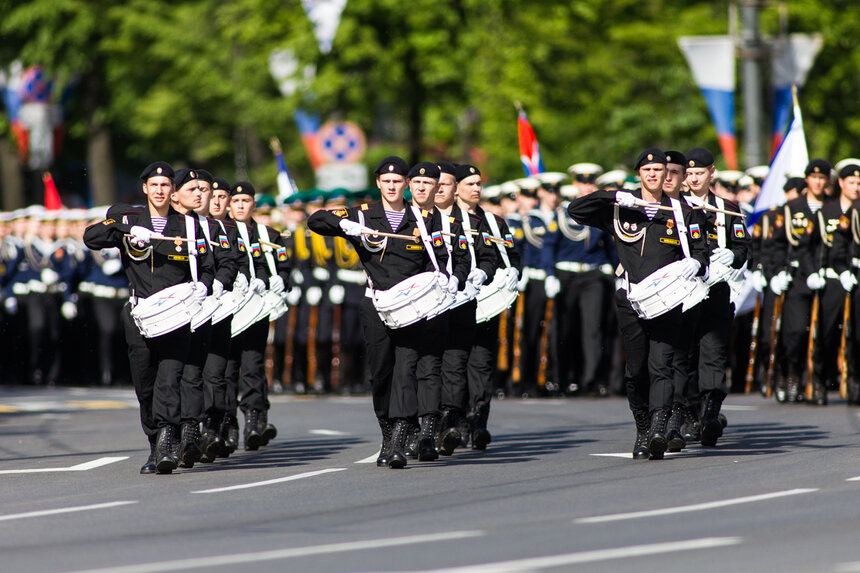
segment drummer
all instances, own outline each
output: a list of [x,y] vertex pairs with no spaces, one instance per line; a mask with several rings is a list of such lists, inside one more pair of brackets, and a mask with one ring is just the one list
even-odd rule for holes
[[[179,465],[173,449],[177,439],[176,430],[181,421],[180,384],[183,366],[189,349],[189,326],[152,338],[144,338],[131,316],[131,310],[145,298],[167,288],[191,281],[190,248],[198,254],[198,282],[194,283],[194,297],[200,302],[210,293],[213,277],[213,268],[208,258],[209,248],[206,244],[189,244],[181,239],[186,237],[186,220],[170,206],[170,198],[174,188],[172,167],[164,162],[154,162],[141,173],[142,189],[147,201],[145,208],[133,208],[119,203],[108,210],[106,219],[90,226],[85,230],[84,241],[87,247],[94,250],[113,247],[121,248],[123,265],[132,289],[131,299],[122,312],[133,382],[140,407],[141,424],[150,444],[150,456],[141,469],[141,473],[170,473]],[[178,238],[174,241],[153,239],[156,235]],[[195,236],[202,236],[200,225],[194,222]]]
[[[403,199],[409,167],[401,157],[391,156],[382,160],[375,169],[376,183],[382,195],[378,203],[363,203],[357,207],[316,211],[308,220],[308,227],[319,234],[344,236],[353,244],[369,278],[369,286],[376,291],[384,291],[413,276],[434,270],[437,264],[442,271],[435,276],[442,288],[449,288],[449,279],[444,270],[447,256],[444,246],[435,247],[431,256],[422,242],[368,235],[363,232],[373,230],[401,235],[416,236],[433,223],[429,212],[421,220]],[[397,329],[388,328],[376,312],[369,291],[360,309],[364,329],[372,388],[374,410],[384,439],[376,465],[381,467],[402,468],[407,462],[404,452],[408,421],[418,415],[418,392],[426,392],[425,387],[417,386],[416,371],[420,343],[425,335],[424,323],[420,322]],[[457,292],[457,281],[450,281],[451,291]]]
[[681,261],[680,278],[688,279],[705,274],[707,262],[706,246],[701,225],[692,221],[692,210],[684,210],[684,224],[690,229],[689,258],[685,255],[677,235],[677,223],[669,198],[662,190],[666,174],[666,157],[664,151],[650,147],[639,155],[634,167],[642,181],[640,189],[632,191],[601,190],[572,200],[567,211],[575,221],[601,229],[614,236],[621,265],[616,272],[625,285],[616,291],[616,310],[626,352],[624,380],[637,431],[633,454],[634,459],[661,459],[667,448],[666,427],[672,404],[672,358],[681,319],[681,308],[677,307],[655,318],[644,319],[637,316],[628,298],[631,288],[656,271],[676,261]]

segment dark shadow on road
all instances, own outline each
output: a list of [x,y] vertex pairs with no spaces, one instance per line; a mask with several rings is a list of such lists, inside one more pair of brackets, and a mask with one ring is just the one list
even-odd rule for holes
[[596,441],[592,439],[575,439],[570,437],[582,429],[560,429],[556,428],[541,432],[502,434],[493,437],[492,443],[485,450],[457,449],[452,457],[442,456],[432,465],[459,465],[482,464],[482,465],[520,463],[535,461],[540,456],[556,453]]
[[[696,447],[707,456],[728,456],[735,457],[780,454],[801,448],[826,450],[843,448],[846,444],[816,444],[815,441],[827,439],[831,434],[813,425],[794,425],[770,422],[766,423],[735,425],[731,425],[724,430],[723,436],[719,439],[716,447],[702,447],[698,443],[690,445]],[[666,459],[684,459],[684,455]]]
[[335,439],[295,440],[274,441],[256,451],[250,451],[238,450],[228,458],[219,458],[213,463],[195,464],[194,468],[179,470],[185,473],[204,472],[243,469],[286,468],[302,465],[328,458],[356,445],[369,442],[360,438],[354,437],[340,437]]

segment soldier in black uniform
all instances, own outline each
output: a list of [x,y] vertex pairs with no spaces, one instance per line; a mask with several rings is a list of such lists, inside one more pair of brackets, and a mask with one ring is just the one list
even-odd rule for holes
[[[171,286],[191,281],[188,246],[182,241],[153,240],[152,236],[157,233],[170,237],[186,237],[186,220],[170,206],[170,196],[173,192],[173,169],[165,162],[155,162],[141,173],[143,191],[147,198],[147,205],[141,209],[118,204],[109,209],[105,220],[88,227],[84,235],[85,244],[92,249],[121,247],[123,265],[132,288],[131,302],[123,309],[122,318],[129,350],[132,377],[140,407],[141,423],[151,445],[150,457],[141,469],[141,473],[169,473],[179,465],[174,450],[177,427],[180,423],[180,381],[189,346],[188,326],[154,338],[144,338],[131,317],[131,311],[138,301]],[[199,280],[194,286],[195,297],[201,301],[209,294],[213,278],[213,269],[206,256],[210,248],[204,244],[190,246],[198,255]],[[200,226],[194,221],[195,235],[202,236]]]
[[[840,281],[847,294],[851,296],[850,317],[847,325],[842,326],[847,329],[845,355],[847,402],[855,405],[860,404],[860,298],[856,292],[857,277],[860,267],[860,202],[856,198],[860,192],[860,162],[849,161],[842,164],[839,174],[839,184],[843,194],[855,197],[852,207],[847,214],[849,225],[849,233],[838,232],[834,236],[833,250],[842,253],[844,258],[849,262],[849,270],[840,274]],[[840,232],[843,223],[839,222]]]
[[[377,185],[381,192],[381,202],[332,211],[319,210],[308,219],[308,227],[319,234],[345,236],[354,246],[369,277],[369,284],[372,289],[387,290],[407,278],[436,268],[424,243],[390,238],[383,240],[362,234],[369,229],[410,236],[432,224],[431,212],[426,217],[418,210],[419,219],[403,198],[407,182],[408,166],[403,159],[393,156],[385,159],[375,169]],[[426,387],[417,385],[416,368],[425,329],[422,321],[396,330],[385,326],[368,296],[363,302],[361,310],[372,384],[374,409],[383,435],[383,442],[377,464],[394,468],[404,468],[407,460],[403,452],[410,419],[418,415],[419,401],[426,403],[426,396],[418,397],[418,393],[426,393]],[[432,246],[438,267],[443,268],[448,259],[444,247]],[[447,288],[449,283],[448,276],[440,271],[437,275],[440,284]]]
[[706,247],[700,224],[693,222],[692,211],[684,210],[684,224],[690,231],[690,257],[685,257],[680,241],[675,236],[677,224],[674,212],[637,206],[637,200],[671,207],[670,199],[662,193],[667,158],[662,150],[650,148],[641,153],[634,165],[642,181],[642,189],[633,192],[599,191],[571,202],[568,212],[575,221],[599,228],[614,236],[626,286],[615,293],[616,307],[627,358],[624,376],[628,399],[636,423],[637,435],[633,453],[634,459],[661,459],[668,445],[666,426],[672,403],[672,361],[680,328],[681,307],[651,319],[637,317],[627,297],[630,286],[641,281],[655,271],[678,260],[684,260],[682,277],[691,278],[705,274],[707,262]]

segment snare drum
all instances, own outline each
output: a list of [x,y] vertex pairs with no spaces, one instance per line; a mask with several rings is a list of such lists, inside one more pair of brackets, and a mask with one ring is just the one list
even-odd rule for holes
[[503,270],[498,270],[490,284],[482,285],[477,297],[476,322],[480,323],[488,321],[512,306],[520,292],[516,290],[511,291],[506,287],[510,269]]
[[373,291],[373,303],[380,317],[386,325],[392,328],[400,328],[417,322],[435,310],[445,299],[445,292],[439,284],[436,272],[424,272],[408,278],[384,291]]
[[666,313],[680,305],[686,310],[693,307],[707,297],[708,289],[705,283],[701,278],[685,279],[679,274],[684,264],[680,259],[659,269],[638,283],[631,286],[627,295],[632,307],[639,317],[646,319],[651,319]]
[[265,304],[263,297],[258,294],[254,291],[249,289],[242,303],[233,316],[231,324],[231,336],[236,337],[256,322]]
[[131,311],[131,316],[144,337],[151,338],[163,335],[188,325],[201,310],[201,306],[194,297],[194,287],[192,283],[182,283],[162,290],[138,302]]
[[274,321],[287,311],[288,307],[283,294],[277,294],[267,290],[263,295],[264,304],[255,322],[268,317],[268,321]]
[[210,321],[212,317],[220,305],[219,299],[212,295],[206,297],[201,305],[201,309],[193,318],[190,325],[192,333],[206,323]]
[[232,290],[223,293],[219,300],[220,304],[214,313],[211,319],[213,325],[218,323],[227,318],[232,316],[234,313],[245,300],[245,296],[240,290]]
[[735,269],[728,265],[713,261],[709,263],[708,270],[709,275],[706,283],[709,288],[720,282],[726,281],[727,283],[729,278],[735,270]]

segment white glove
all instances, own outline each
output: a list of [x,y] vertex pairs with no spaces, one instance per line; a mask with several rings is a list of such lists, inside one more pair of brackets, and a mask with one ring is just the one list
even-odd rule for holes
[[287,294],[287,303],[291,306],[296,306],[300,301],[302,292],[300,288],[294,285]]
[[557,277],[553,275],[548,275],[545,280],[545,290],[546,296],[550,299],[554,299],[561,289],[560,281]]
[[437,273],[437,281],[440,286],[442,289],[447,291],[448,284],[449,282],[449,277],[441,273]]
[[691,194],[686,195],[685,198],[689,204],[696,206],[702,206],[705,204],[704,200],[690,193]]
[[508,272],[506,282],[507,291],[508,290],[512,292],[518,289],[519,274],[516,268],[512,267],[508,269]]
[[465,296],[466,300],[472,300],[477,297],[479,288],[473,283],[469,281],[466,281],[464,288],[462,292]]
[[280,276],[276,275],[272,275],[269,279],[269,290],[274,293],[277,294],[283,293],[285,289],[284,281]]
[[199,281],[194,283],[194,296],[198,303],[202,303],[207,296],[207,291],[206,285]]
[[41,281],[46,285],[53,285],[57,283],[59,279],[58,273],[52,269],[48,268],[44,268],[40,273]]
[[763,292],[764,288],[768,287],[768,282],[761,270],[757,270],[752,273],[751,282],[753,288],[758,292]]
[[4,300],[4,306],[8,315],[13,315],[17,314],[18,306],[17,299],[14,297],[9,297]]
[[622,207],[631,208],[635,206],[635,199],[634,195],[628,192],[618,191],[620,192],[616,192],[615,198],[618,205]]
[[846,270],[839,275],[839,279],[841,284],[846,292],[850,292],[858,283],[857,279],[854,275],[850,270]]
[[466,280],[471,283],[477,287],[480,287],[485,282],[487,278],[487,274],[482,270],[477,267],[470,272]]
[[234,279],[233,289],[243,294],[247,292],[249,285],[247,277],[243,273],[238,273],[235,280]]
[[224,291],[224,286],[218,279],[213,280],[212,291],[213,296],[217,299],[221,297]]
[[120,259],[112,258],[106,260],[102,266],[102,271],[107,275],[113,275],[119,272],[122,268],[122,264]]
[[788,289],[789,284],[790,280],[788,275],[785,271],[781,271],[771,279],[770,284],[771,291],[776,295],[780,295]]
[[134,226],[130,228],[130,233],[132,236],[132,240],[140,244],[149,243],[154,232],[147,228],[140,226]]
[[304,277],[301,271],[295,269],[291,271],[291,283],[295,285],[301,285],[304,281]]
[[306,293],[306,299],[308,303],[312,306],[318,305],[321,300],[322,296],[322,288],[314,286],[309,288]]
[[262,295],[266,288],[265,284],[260,278],[255,278],[251,280],[249,286],[250,290]]
[[345,289],[342,285],[336,284],[329,287],[329,298],[333,305],[339,305],[343,303],[345,296]]
[[724,248],[717,248],[712,252],[710,257],[710,261],[722,264],[728,266],[730,266],[734,260],[734,254],[731,250]]
[[826,282],[824,278],[818,273],[814,273],[807,276],[806,283],[807,287],[811,290],[819,290],[824,287]]
[[[451,276],[448,281],[446,288],[447,292],[455,296],[459,288],[459,279],[455,276]],[[468,280],[467,283],[468,285]]]
[[357,222],[347,219],[343,219],[339,222],[339,226],[344,232],[348,236],[359,237],[366,228],[366,227]]
[[77,315],[77,308],[76,304],[72,301],[65,301],[61,306],[61,313],[66,320],[70,321],[74,319]]
[[326,268],[320,267],[313,267],[312,274],[315,279],[321,282],[329,281],[330,276],[330,272]]
[[680,272],[681,277],[687,280],[693,279],[697,274],[701,267],[701,263],[697,260],[689,257],[683,259],[683,266]]
[[524,275],[518,279],[517,288],[518,292],[523,292],[526,290],[529,279],[528,275]]

